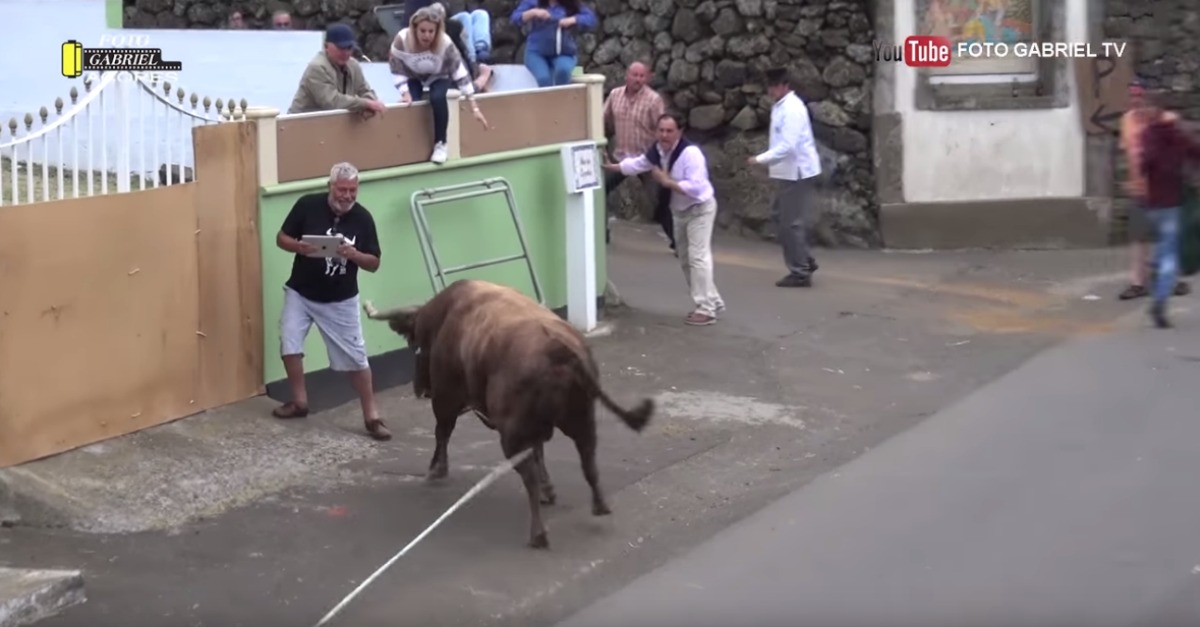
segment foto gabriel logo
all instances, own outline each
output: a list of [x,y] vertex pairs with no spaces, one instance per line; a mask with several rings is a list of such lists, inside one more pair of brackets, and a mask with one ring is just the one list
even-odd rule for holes
[[163,61],[161,48],[84,48],[79,41],[72,40],[62,43],[62,75],[72,79],[79,77],[86,71],[120,71],[151,72],[180,71],[183,67],[179,61]]

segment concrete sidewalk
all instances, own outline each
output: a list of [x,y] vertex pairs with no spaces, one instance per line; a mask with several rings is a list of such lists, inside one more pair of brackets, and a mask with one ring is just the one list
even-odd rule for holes
[[1177,330],[1167,331],[1133,328],[1109,335],[1077,339],[1043,353],[1020,368],[848,464],[825,475],[564,622],[559,627],[763,625],[811,625],[825,627],[934,627],[1052,625],[1200,625],[1200,549],[1196,541],[1200,512],[1196,483],[1200,468],[1200,322],[1191,302],[1175,299]]

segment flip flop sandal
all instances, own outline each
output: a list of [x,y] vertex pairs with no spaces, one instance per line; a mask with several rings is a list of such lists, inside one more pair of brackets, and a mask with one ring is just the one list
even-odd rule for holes
[[380,441],[388,441],[392,439],[392,435],[386,427],[385,423],[379,418],[365,420],[365,426],[368,433],[373,439]]
[[290,419],[303,418],[307,417],[309,413],[309,409],[298,405],[293,402],[288,402],[273,410],[272,415],[281,419]]

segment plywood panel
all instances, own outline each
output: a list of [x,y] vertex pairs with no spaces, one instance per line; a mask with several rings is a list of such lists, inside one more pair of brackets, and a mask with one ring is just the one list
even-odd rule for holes
[[329,176],[331,165],[347,160],[361,170],[401,166],[427,161],[433,146],[432,113],[427,103],[419,103],[409,107],[389,109],[384,113],[365,120],[353,113],[294,118],[282,117],[277,121],[279,183]]
[[562,89],[549,89],[484,97],[479,100],[480,107],[492,128],[486,131],[472,117],[468,103],[462,102],[460,129],[462,157],[471,157],[500,152],[587,139],[588,134],[586,92],[585,84]]
[[0,211],[0,468],[35,459],[194,413],[198,346],[194,200],[198,190],[196,182],[153,190],[10,207]]
[[254,396],[263,391],[263,352],[261,260],[257,227],[258,206],[257,131],[251,122],[198,126],[193,131],[197,182],[201,190],[196,199],[197,282],[199,309],[199,365],[198,402],[207,408],[226,404]]

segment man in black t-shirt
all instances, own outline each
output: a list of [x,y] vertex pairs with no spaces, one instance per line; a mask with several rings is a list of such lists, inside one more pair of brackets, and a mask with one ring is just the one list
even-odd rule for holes
[[[381,251],[375,224],[368,210],[356,202],[359,183],[357,169],[349,163],[337,163],[331,170],[328,193],[313,193],[298,198],[277,236],[277,246],[295,255],[290,277],[284,287],[284,302],[280,319],[281,352],[293,399],[272,412],[278,418],[301,418],[309,415],[303,363],[304,342],[314,322],[324,339],[331,369],[350,373],[351,386],[359,393],[367,432],[378,441],[392,438],[379,416],[373,392],[372,376],[362,335],[357,276],[359,268],[373,273],[379,268]],[[309,257],[317,249],[301,239],[306,235],[342,235],[343,242],[334,258]]]

